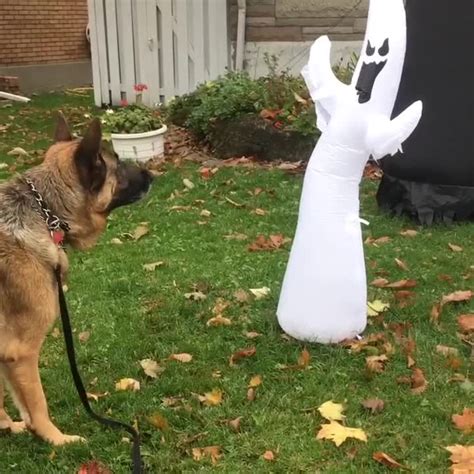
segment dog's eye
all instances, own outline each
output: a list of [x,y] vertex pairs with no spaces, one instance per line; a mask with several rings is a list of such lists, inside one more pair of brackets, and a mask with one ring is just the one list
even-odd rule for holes
[[369,39],[366,50],[366,54],[369,56],[372,56],[375,52],[375,47],[372,47]]
[[382,56],[386,56],[389,52],[389,40],[388,38],[384,41],[383,45],[379,48],[378,53]]

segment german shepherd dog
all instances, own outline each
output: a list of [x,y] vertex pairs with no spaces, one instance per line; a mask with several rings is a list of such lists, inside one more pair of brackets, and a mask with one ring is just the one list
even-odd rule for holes
[[[41,438],[55,445],[83,440],[79,437],[63,434],[51,421],[39,374],[38,364],[41,348],[48,331],[59,314],[58,290],[54,272],[59,265],[64,279],[68,269],[68,259],[60,241],[78,249],[87,249],[94,245],[105,228],[109,213],[117,207],[137,201],[147,193],[153,177],[149,172],[134,165],[121,163],[117,157],[104,151],[99,119],[92,121],[83,139],[73,139],[64,117],[60,116],[55,133],[55,142],[47,151],[42,163],[10,181],[0,184],[0,428],[16,433],[26,428]],[[8,388],[23,420],[15,423],[4,410],[4,387]]]

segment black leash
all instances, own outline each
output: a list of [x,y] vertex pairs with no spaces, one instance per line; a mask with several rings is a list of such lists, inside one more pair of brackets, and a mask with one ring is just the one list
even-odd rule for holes
[[61,273],[59,265],[55,270],[55,275],[58,286],[58,290],[60,310],[62,324],[67,354],[74,383],[83,406],[90,417],[102,424],[115,429],[122,429],[128,432],[133,438],[132,457],[133,466],[132,470],[133,474],[144,474],[140,450],[140,436],[137,430],[131,426],[118,421],[100,416],[93,411],[90,405],[77,365],[72,332],[68,310],[66,301],[62,286]]

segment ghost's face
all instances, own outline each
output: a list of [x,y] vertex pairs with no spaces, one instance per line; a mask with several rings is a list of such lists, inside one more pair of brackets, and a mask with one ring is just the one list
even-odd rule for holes
[[381,45],[372,44],[370,40],[367,43],[365,53],[356,86],[358,98],[358,103],[363,104],[369,102],[371,98],[373,89],[376,79],[387,63],[387,56],[390,50],[389,40],[387,37]]

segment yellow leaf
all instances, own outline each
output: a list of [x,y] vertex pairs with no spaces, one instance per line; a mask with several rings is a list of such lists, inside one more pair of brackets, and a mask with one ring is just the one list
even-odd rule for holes
[[171,354],[169,357],[170,360],[173,360],[178,361],[184,363],[190,363],[193,358],[194,357],[190,354],[186,353],[180,353],[176,354]]
[[321,405],[318,409],[321,415],[326,419],[330,421],[342,421],[346,418],[342,413],[344,409],[343,405],[335,403],[331,400],[329,400]]
[[474,445],[469,446],[456,445],[445,447],[451,454],[450,460],[451,460],[453,464],[451,469],[454,474],[469,474],[474,472]]
[[110,242],[112,244],[117,245],[121,245],[124,243],[118,238],[112,238]]
[[223,392],[218,389],[214,389],[210,392],[208,392],[203,395],[199,395],[199,398],[200,402],[207,406],[216,406],[221,404],[222,402],[223,396]]
[[330,421],[330,423],[321,425],[321,429],[317,434],[317,439],[328,439],[334,442],[338,447],[348,439],[346,438],[352,438],[367,442],[367,437],[366,433],[362,430],[358,428],[351,428],[343,426],[339,422],[335,421]]
[[133,240],[137,241],[147,234],[149,233],[149,229],[148,224],[147,222],[143,222],[135,229],[131,235]]
[[367,303],[368,310],[367,311],[368,316],[371,317],[376,316],[391,307],[389,303],[382,302],[381,300],[375,300]]
[[143,265],[143,269],[146,271],[152,272],[157,268],[164,265],[164,262],[162,261],[158,261],[156,262],[145,264]]
[[252,377],[249,383],[249,388],[255,388],[260,385],[262,384],[262,377],[259,375],[257,375]]
[[270,294],[271,289],[267,287],[264,287],[260,288],[250,289],[250,292],[254,295],[257,300],[262,299],[266,297]]
[[140,390],[140,382],[134,379],[130,378],[123,378],[116,383],[115,387],[117,391],[136,391]]
[[140,364],[144,371],[146,375],[147,375],[152,378],[157,378],[165,369],[158,364],[157,362],[151,359],[144,359],[140,361]]
[[209,319],[206,323],[207,326],[228,326],[232,324],[232,321],[228,318],[227,318],[220,315],[217,316]]

